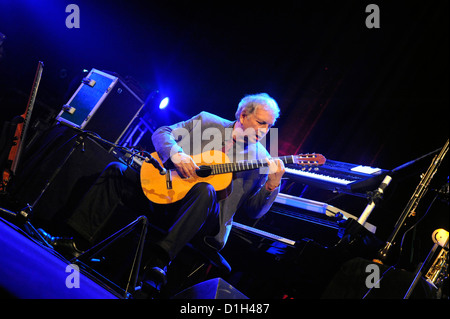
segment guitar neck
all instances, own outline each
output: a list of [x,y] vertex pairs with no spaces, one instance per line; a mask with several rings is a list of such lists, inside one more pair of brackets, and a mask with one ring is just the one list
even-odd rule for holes
[[11,171],[14,172],[16,171],[19,161],[21,155],[23,150],[23,141],[25,141],[32,113],[34,106],[37,93],[41,78],[43,69],[43,62],[39,61],[32,88],[27,106],[25,113],[21,116],[24,120],[22,124],[23,128],[20,136],[17,136],[17,151],[12,163],[11,167]]
[[[238,172],[257,169],[263,167],[267,167],[268,165],[266,159],[258,159],[254,160],[244,161],[239,162],[219,164],[215,164],[210,166],[212,170],[211,175],[223,174],[228,173]],[[285,164],[294,164],[294,156],[290,155],[291,156],[285,156],[274,158],[279,159]]]

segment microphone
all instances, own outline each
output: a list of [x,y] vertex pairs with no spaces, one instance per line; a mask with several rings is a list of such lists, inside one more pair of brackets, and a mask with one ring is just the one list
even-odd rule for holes
[[146,157],[145,160],[147,163],[151,163],[155,168],[159,170],[159,172],[161,175],[165,175],[167,172],[167,170],[163,167],[161,165],[153,156],[149,155],[149,157]]
[[375,206],[382,198],[384,191],[390,183],[392,179],[392,177],[388,175],[387,174],[378,188],[374,193],[370,201],[359,218],[358,221],[361,225],[364,225],[366,221],[372,212],[375,207]]

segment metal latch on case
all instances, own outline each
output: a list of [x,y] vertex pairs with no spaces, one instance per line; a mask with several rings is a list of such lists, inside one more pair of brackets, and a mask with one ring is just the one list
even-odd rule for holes
[[96,83],[96,81],[88,78],[86,77],[82,79],[82,83],[91,87],[95,87],[94,86]]
[[72,115],[75,113],[76,110],[77,109],[67,104],[66,104],[64,105],[63,105],[62,109],[66,112]]

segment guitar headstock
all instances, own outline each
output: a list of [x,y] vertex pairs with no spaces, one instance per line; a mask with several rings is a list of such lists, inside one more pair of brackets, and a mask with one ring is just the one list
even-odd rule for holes
[[301,154],[295,155],[293,156],[294,160],[294,164],[306,166],[317,166],[324,165],[326,161],[326,158],[321,154],[311,153],[313,154]]

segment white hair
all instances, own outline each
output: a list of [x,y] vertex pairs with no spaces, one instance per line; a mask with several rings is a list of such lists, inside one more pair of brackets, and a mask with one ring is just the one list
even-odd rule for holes
[[260,107],[264,109],[272,112],[276,120],[279,116],[280,110],[276,101],[266,93],[261,93],[257,94],[248,95],[241,99],[238,105],[238,108],[235,114],[236,119],[239,120],[241,114],[244,110],[248,114],[252,114]]

